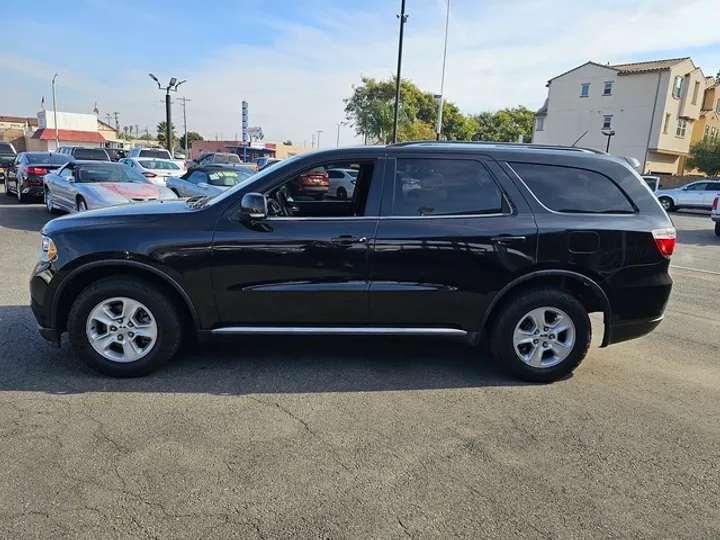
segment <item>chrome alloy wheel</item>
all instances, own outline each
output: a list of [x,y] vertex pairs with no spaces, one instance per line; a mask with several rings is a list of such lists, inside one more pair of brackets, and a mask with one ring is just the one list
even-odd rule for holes
[[575,344],[576,332],[574,324],[569,316],[561,310],[553,307],[541,307],[532,310],[522,317],[516,326],[513,335],[513,347],[520,360],[532,367],[541,369],[553,367],[564,361],[571,353]]
[[100,302],[89,314],[86,324],[86,332],[88,340],[96,352],[104,358],[113,362],[126,363],[138,361],[147,355],[156,344],[158,335],[158,325],[156,319],[147,307],[138,301],[124,297],[115,297]]

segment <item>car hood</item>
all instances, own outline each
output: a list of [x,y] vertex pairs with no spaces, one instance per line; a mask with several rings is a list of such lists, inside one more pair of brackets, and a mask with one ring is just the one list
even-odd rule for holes
[[157,186],[150,184],[124,183],[97,183],[88,185],[86,189],[92,190],[104,198],[120,198],[130,200],[136,198],[146,199],[159,198],[160,192]]

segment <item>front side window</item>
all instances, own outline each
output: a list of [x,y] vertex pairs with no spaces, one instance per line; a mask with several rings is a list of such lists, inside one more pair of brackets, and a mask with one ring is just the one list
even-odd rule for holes
[[539,201],[546,207],[556,212],[571,213],[634,213],[634,208],[624,193],[610,178],[596,172],[578,168],[516,162],[509,164]]
[[478,214],[495,214],[503,212],[503,195],[485,167],[477,161],[434,158],[430,159],[401,159],[397,159],[397,167],[394,190],[393,216],[444,216]]
[[603,95],[606,96],[612,95],[613,83],[612,81],[608,81],[604,83],[603,91]]
[[676,131],[676,136],[684,138],[686,134],[687,126],[687,120],[683,119],[679,119]]
[[674,98],[678,99],[680,98],[682,94],[683,82],[683,77],[681,76],[676,76],[674,80],[672,95]]
[[581,86],[580,97],[588,97],[589,93],[590,83],[583,83]]
[[603,122],[602,129],[611,129],[613,116],[611,115],[604,115],[603,118]]

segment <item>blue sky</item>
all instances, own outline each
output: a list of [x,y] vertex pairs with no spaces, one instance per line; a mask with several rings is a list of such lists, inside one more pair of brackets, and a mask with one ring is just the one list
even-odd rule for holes
[[[324,130],[323,146],[334,143],[336,122],[343,119],[343,101],[362,74],[385,77],[395,72],[399,0],[214,0],[205,2],[174,0],[34,0],[3,5],[3,38],[0,42],[0,115],[35,115],[43,95],[51,108],[50,78],[59,72],[57,89],[59,110],[90,113],[96,101],[102,114],[119,110],[121,123],[152,129],[163,116],[162,95],[147,74],[153,72],[164,81],[173,76],[188,80],[180,94],[193,100],[188,104],[188,127],[210,137],[232,138],[240,129],[240,103],[244,99],[250,103],[250,124],[263,126],[269,140],[291,139],[301,143],[317,130]],[[452,0],[452,10],[445,95],[468,113],[522,104],[535,108],[544,101],[546,80],[585,61],[617,62],[691,56],[708,76],[720,70],[720,34],[704,21],[720,20],[720,3],[716,0],[607,0],[598,3],[587,0]],[[428,91],[439,91],[445,0],[407,0],[408,10],[403,74]],[[352,128],[342,128],[342,142],[354,143]],[[175,125],[180,127],[181,108],[174,106]]]

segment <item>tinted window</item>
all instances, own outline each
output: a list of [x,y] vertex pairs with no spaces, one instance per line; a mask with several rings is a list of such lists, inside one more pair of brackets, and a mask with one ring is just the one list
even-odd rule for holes
[[174,170],[178,170],[181,168],[173,162],[165,160],[160,160],[142,159],[138,162],[144,167],[150,169]]
[[76,181],[82,183],[100,183],[104,182],[145,184],[150,183],[144,176],[135,170],[122,165],[114,166],[102,166],[84,165],[77,167],[76,177]]
[[398,159],[395,185],[393,214],[400,216],[456,215],[498,213],[502,212],[502,194],[483,165],[475,161],[469,160],[434,159]]
[[108,156],[104,149],[90,148],[76,148],[74,152],[74,157],[77,159],[100,160],[109,160]]
[[166,159],[172,159],[172,158],[167,150],[155,149],[151,149],[145,150],[146,149],[139,151],[139,157],[145,158]]
[[702,191],[706,190],[706,189],[709,184],[705,183],[695,183],[697,184],[692,184],[688,186],[687,185],[687,190],[690,191]]
[[204,172],[200,171],[195,171],[190,174],[185,180],[189,182],[195,184],[206,182],[206,176]]
[[633,213],[634,209],[628,199],[616,184],[606,176],[584,169],[534,164],[512,163],[512,167],[542,204],[554,211],[576,213]]
[[331,179],[340,179],[344,177],[344,175],[342,172],[334,170],[329,170],[328,173],[328,177]]
[[17,155],[16,154],[11,145],[7,143],[0,143],[0,155],[11,156]]
[[68,158],[62,155],[42,153],[41,154],[30,153],[25,155],[25,160],[29,163],[35,164],[58,165],[62,165],[68,162]]
[[708,191],[720,191],[720,183],[716,182],[712,182],[707,184],[705,190]]

